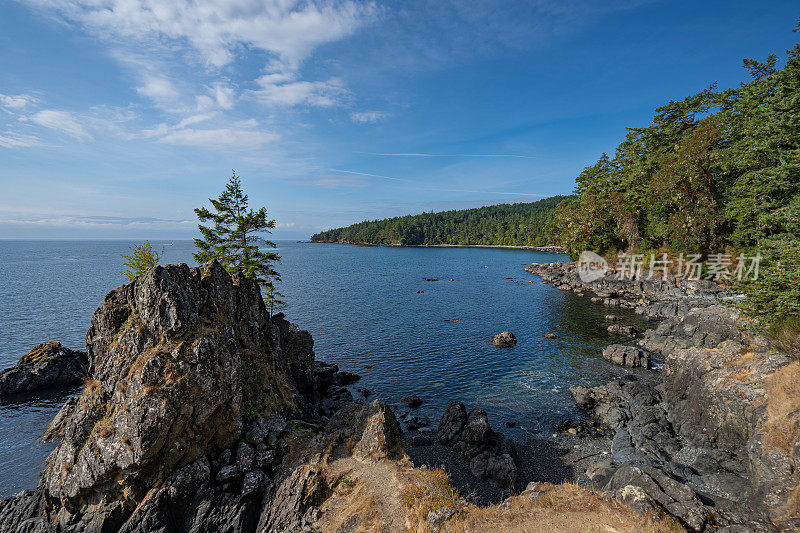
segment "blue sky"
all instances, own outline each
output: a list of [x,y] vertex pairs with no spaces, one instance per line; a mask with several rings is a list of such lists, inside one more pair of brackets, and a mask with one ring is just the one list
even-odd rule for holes
[[193,209],[221,191],[233,168],[240,174],[253,204],[266,206],[278,223],[275,239],[305,238],[313,232],[366,219],[505,202],[527,201],[571,191],[576,173],[618,144],[628,126],[648,124],[655,106],[700,90],[715,80],[726,88],[746,79],[742,57],[761,58],[793,46],[800,7],[794,1],[582,1],[578,0],[393,2],[256,0],[6,0],[0,10],[0,238],[190,238],[197,233]]

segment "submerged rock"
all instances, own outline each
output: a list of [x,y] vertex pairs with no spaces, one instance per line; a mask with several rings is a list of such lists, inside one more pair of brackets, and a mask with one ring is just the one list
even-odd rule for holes
[[19,393],[77,384],[86,376],[88,361],[86,352],[80,351],[75,351],[62,347],[59,342],[47,342],[36,345],[28,354],[21,357],[15,366],[0,372],[0,396],[6,396]]
[[412,408],[417,408],[421,406],[423,402],[421,398],[417,394],[412,394],[400,400],[407,405]]
[[498,347],[503,348],[509,348],[514,346],[517,342],[517,341],[513,333],[509,331],[504,331],[504,332],[494,335],[491,343]]

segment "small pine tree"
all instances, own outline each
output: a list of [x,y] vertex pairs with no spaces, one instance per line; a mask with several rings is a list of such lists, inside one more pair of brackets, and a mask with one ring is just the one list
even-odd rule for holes
[[273,263],[280,261],[280,256],[274,252],[261,250],[264,248],[275,248],[276,244],[260,236],[268,233],[275,227],[275,220],[268,219],[266,207],[262,207],[254,211],[248,207],[249,198],[242,189],[240,177],[234,171],[223,192],[217,199],[210,199],[214,212],[204,207],[194,209],[201,222],[212,222],[213,226],[198,225],[202,238],[193,239],[198,251],[192,255],[199,264],[216,258],[229,272],[242,271],[246,277],[257,281],[262,288],[266,306],[270,311],[284,302],[279,300],[281,294],[276,291],[273,281],[280,280],[280,274],[272,267]]
[[128,268],[120,272],[129,283],[149,268],[158,264],[164,253],[163,246],[160,253],[155,251],[152,247],[148,240],[144,243],[130,247],[131,255],[121,254],[124,261],[123,266]]

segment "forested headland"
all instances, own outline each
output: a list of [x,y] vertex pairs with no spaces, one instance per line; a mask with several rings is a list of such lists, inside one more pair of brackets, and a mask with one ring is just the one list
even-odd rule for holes
[[504,204],[470,209],[412,215],[372,221],[365,221],[342,228],[333,229],[315,234],[311,238],[311,242],[330,242],[393,245],[490,245],[543,246],[553,242],[553,224],[556,207],[568,196],[556,196],[530,203]]
[[583,250],[593,250],[612,257],[619,252],[650,254],[709,253],[757,253],[763,256],[759,279],[740,283],[738,288],[749,296],[747,306],[752,313],[782,320],[800,317],[800,44],[787,51],[783,67],[774,53],[764,60],[744,59],[748,80],[733,88],[721,90],[716,84],[678,101],[671,101],[656,109],[651,125],[631,128],[613,155],[603,154],[595,164],[586,167],[576,179],[575,196],[559,196],[531,203],[520,203],[368,221],[315,234],[311,241],[418,245],[423,244],[562,245],[573,258]]

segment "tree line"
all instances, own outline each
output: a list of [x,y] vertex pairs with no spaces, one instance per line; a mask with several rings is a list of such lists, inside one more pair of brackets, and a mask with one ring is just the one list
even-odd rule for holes
[[552,240],[552,226],[556,207],[568,196],[556,196],[535,202],[496,205],[470,209],[411,215],[379,220],[367,221],[318,233],[311,237],[312,242],[329,242],[398,245],[448,244],[453,245],[518,245],[539,246],[550,244]]

